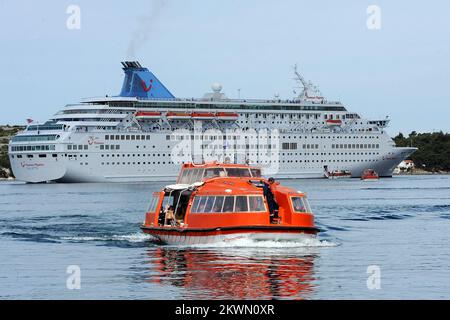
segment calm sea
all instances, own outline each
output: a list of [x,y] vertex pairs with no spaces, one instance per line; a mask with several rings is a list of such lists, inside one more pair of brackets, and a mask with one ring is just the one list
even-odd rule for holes
[[[327,180],[285,180],[283,183],[308,193],[318,226],[323,230],[317,239],[295,243],[259,242],[242,241],[225,245],[188,247],[158,245],[148,236],[142,234],[139,228],[150,194],[162,187],[163,183],[121,184],[44,184],[34,185],[11,182],[0,182],[0,298],[7,299],[276,299],[450,299],[450,176],[404,176],[372,182],[365,182],[355,179],[337,181]],[[80,275],[79,289],[73,289],[72,274],[66,272],[75,269]]]

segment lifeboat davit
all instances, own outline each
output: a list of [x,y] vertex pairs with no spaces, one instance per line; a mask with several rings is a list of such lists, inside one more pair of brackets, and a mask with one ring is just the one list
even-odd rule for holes
[[361,177],[361,180],[366,181],[375,181],[379,179],[379,175],[374,171],[376,170],[370,169],[365,169]]
[[155,237],[164,243],[173,244],[190,245],[228,241],[236,239],[270,240],[279,241],[297,241],[306,235],[313,236],[319,231],[314,224],[314,217],[304,193],[261,178],[252,178],[219,176],[190,184],[176,184],[166,186],[162,191],[154,193],[141,228],[146,233]]

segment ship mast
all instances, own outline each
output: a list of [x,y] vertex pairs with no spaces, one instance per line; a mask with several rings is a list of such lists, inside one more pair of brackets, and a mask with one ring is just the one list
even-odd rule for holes
[[303,87],[302,92],[296,97],[300,100],[311,100],[323,102],[325,100],[321,93],[317,87],[317,86],[313,85],[311,81],[307,82],[302,75],[298,72],[297,68],[297,64],[295,64],[294,67],[295,80]]

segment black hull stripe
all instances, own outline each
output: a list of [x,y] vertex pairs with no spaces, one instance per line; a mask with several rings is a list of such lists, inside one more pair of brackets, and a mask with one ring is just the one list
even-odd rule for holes
[[179,233],[196,232],[200,233],[205,232],[230,231],[248,230],[269,231],[290,231],[313,232],[320,232],[320,229],[313,227],[307,227],[285,226],[238,226],[228,227],[206,228],[173,228],[155,227],[151,227],[141,226],[142,231],[151,231],[164,232]]

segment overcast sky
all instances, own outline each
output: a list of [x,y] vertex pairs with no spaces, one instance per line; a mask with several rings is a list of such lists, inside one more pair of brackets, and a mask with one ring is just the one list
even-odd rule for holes
[[[450,131],[450,2],[443,0],[413,4],[409,1],[265,1],[261,0],[211,1],[162,0],[146,1],[36,1],[0,0],[0,62],[1,124],[24,124],[27,117],[43,122],[68,103],[74,103],[85,97],[119,94],[123,78],[120,61],[136,59],[153,71],[176,97],[199,97],[209,90],[212,82],[220,82],[229,98],[237,98],[239,87],[243,98],[272,98],[276,92],[283,98],[293,98],[292,64],[297,63],[302,74],[316,84],[328,99],[342,101],[348,109],[369,118],[392,118],[389,133],[438,130]],[[367,27],[368,5],[377,5],[381,11],[381,28],[373,31]],[[78,5],[81,11],[80,29],[67,29],[68,5]]]

